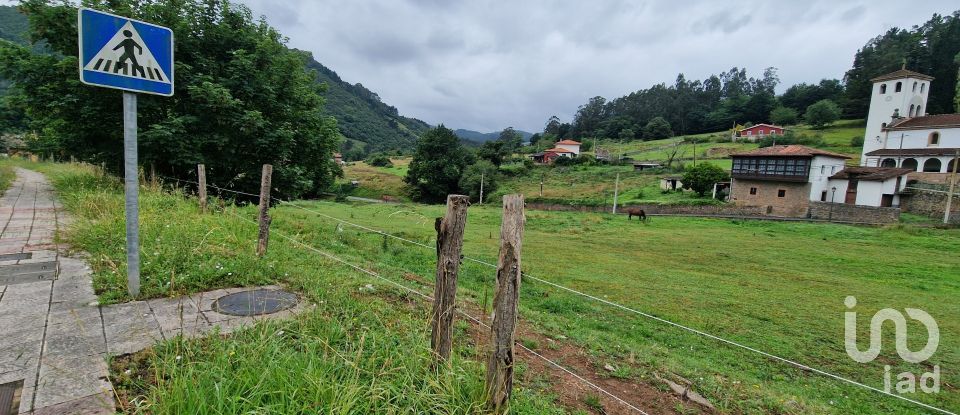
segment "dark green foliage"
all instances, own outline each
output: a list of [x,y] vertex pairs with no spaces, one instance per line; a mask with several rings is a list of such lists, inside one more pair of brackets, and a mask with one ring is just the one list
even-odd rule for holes
[[816,135],[812,136],[788,130],[781,136],[773,135],[767,135],[757,142],[760,148],[767,147],[774,145],[787,145],[796,144],[817,147],[821,147],[825,145],[823,138],[819,133]]
[[853,147],[862,147],[864,143],[864,137],[862,136],[855,136],[851,138],[850,142],[850,146]]
[[393,164],[389,157],[383,154],[379,153],[369,156],[365,161],[365,163],[371,166],[380,167],[393,167]]
[[720,167],[710,163],[701,163],[693,167],[687,168],[684,172],[681,180],[683,184],[684,189],[690,189],[697,193],[701,197],[712,190],[715,183],[727,180],[728,176],[725,170]]
[[473,163],[473,156],[461,145],[460,140],[452,130],[441,125],[428,131],[417,141],[417,147],[404,180],[410,187],[412,199],[427,203],[443,203],[446,199],[447,195],[459,192],[459,180],[467,166]]
[[501,132],[496,140],[484,142],[477,152],[477,156],[482,159],[486,160],[498,167],[509,157],[520,149],[522,141],[522,136],[511,127],[508,127]]
[[[647,123],[643,130],[643,136],[645,140],[655,140],[673,137],[673,132],[670,123],[662,117],[655,117]],[[624,131],[630,131],[629,129]]]
[[845,117],[865,118],[868,110],[872,89],[872,83],[870,79],[900,69],[904,64],[907,69],[933,76],[935,80],[930,84],[926,113],[937,114],[954,112],[954,97],[960,95],[955,91],[960,63],[953,59],[960,51],[960,11],[956,11],[946,16],[935,14],[926,22],[910,29],[892,28],[885,33],[869,41],[855,54],[853,67],[846,72],[844,79],[846,83],[846,100],[843,107]]
[[798,111],[795,109],[790,107],[780,106],[771,111],[769,119],[772,123],[778,125],[791,125],[796,124],[799,118]]
[[481,179],[483,183],[483,193],[485,198],[494,193],[498,186],[498,169],[494,164],[486,160],[478,160],[474,163],[466,168],[459,182],[460,191],[469,196],[472,201],[480,201]]
[[[823,79],[817,84],[810,84],[802,83],[794,85],[787,89],[779,98],[779,100],[783,107],[791,108],[798,113],[806,110],[807,107],[823,99],[829,99],[835,102],[842,102],[845,90],[841,81],[836,79]],[[770,120],[776,123],[778,121]]]
[[[103,10],[148,21],[172,28],[175,34],[176,64],[175,97],[139,96],[140,161],[162,174],[191,177],[198,163],[205,163],[210,183],[248,191],[259,187],[261,164],[274,164],[273,185],[283,197],[296,197],[326,190],[340,170],[330,159],[339,139],[335,119],[322,115],[321,89],[314,81],[314,74],[305,70],[306,55],[285,48],[282,35],[264,22],[254,22],[249,8],[223,0],[188,0],[173,2],[147,2],[119,1],[97,6]],[[116,172],[122,162],[121,92],[82,85],[78,80],[76,9],[63,3],[41,0],[21,2],[21,9],[29,16],[32,39],[45,39],[55,54],[39,55],[24,47],[7,44],[0,47],[0,66],[3,76],[15,82],[16,101],[29,118],[30,128],[38,132],[43,149],[62,159],[71,156],[94,163],[103,162]]]
[[833,101],[825,99],[817,102],[809,106],[804,114],[804,120],[809,124],[815,128],[821,128],[839,119],[841,114],[840,109]]

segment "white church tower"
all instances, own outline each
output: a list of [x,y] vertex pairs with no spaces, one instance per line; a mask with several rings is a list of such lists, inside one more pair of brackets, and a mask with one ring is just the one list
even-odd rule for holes
[[893,146],[895,148],[897,144],[885,143],[885,135],[882,130],[892,121],[894,114],[908,118],[923,116],[926,112],[930,83],[935,78],[905,69],[902,69],[891,73],[871,79],[873,85],[866,125],[863,149],[861,159],[861,165],[866,165],[868,152]]

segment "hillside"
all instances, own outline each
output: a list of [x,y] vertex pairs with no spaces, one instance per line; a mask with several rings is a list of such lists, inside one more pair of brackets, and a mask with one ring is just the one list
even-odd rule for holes
[[410,148],[420,134],[430,128],[429,124],[420,120],[401,116],[396,108],[381,101],[379,96],[359,83],[350,84],[342,80],[336,72],[324,66],[307,53],[309,57],[307,63],[308,67],[317,71],[318,82],[325,83],[328,88],[324,95],[326,100],[324,111],[337,119],[340,131],[349,140],[344,145],[343,151],[348,159],[359,159],[372,152]]
[[[453,132],[460,138],[472,142],[481,143],[497,139],[499,137],[500,131],[495,132],[483,133],[477,131],[462,129],[458,129]],[[529,138],[534,134],[524,131],[514,130],[521,135],[524,142],[529,141]]]

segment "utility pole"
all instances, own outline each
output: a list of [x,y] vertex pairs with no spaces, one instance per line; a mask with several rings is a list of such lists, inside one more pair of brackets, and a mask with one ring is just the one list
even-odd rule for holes
[[481,172],[480,195],[479,200],[479,204],[481,205],[483,204],[484,196],[483,198],[484,190],[484,174],[485,173]]
[[953,194],[957,183],[957,179],[958,167],[960,167],[960,150],[955,150],[955,157],[953,161],[953,169],[948,193],[947,198],[946,206],[944,214],[944,224],[948,224],[950,220],[950,216],[951,212]]
[[617,213],[618,195],[619,183],[620,173],[617,173],[615,184],[615,190],[613,202],[613,206],[612,213],[615,214]]
[[697,157],[696,143],[697,143],[696,139],[693,139],[693,167],[696,167]]
[[540,188],[539,195],[542,199],[543,195],[544,179],[544,176],[542,173],[540,183]]

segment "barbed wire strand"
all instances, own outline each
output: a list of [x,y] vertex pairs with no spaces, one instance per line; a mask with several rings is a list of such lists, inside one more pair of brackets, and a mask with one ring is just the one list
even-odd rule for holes
[[[412,293],[426,300],[432,300],[429,296],[417,290],[385,277],[376,272],[347,261],[281,232],[271,229],[271,233],[334,261],[342,264],[394,286]],[[519,341],[514,344],[532,355],[541,359],[553,366],[572,376],[578,380],[615,400],[621,404],[644,415],[649,415],[648,413],[610,392],[584,378],[556,362],[528,348]],[[488,329],[491,327],[464,311],[458,309],[457,313]],[[257,224],[254,220],[242,216],[230,210],[230,214],[242,220],[252,223]]]
[[[712,339],[737,348],[743,349],[806,371],[814,373],[869,390],[948,415],[958,415],[955,413],[900,395],[822,370],[733,341],[678,323],[617,303],[525,273],[521,276],[607,305],[622,310],[702,336]],[[435,247],[352,222],[301,206],[296,203],[273,197],[278,203],[291,206],[350,226],[432,250],[436,248]],[[464,255],[463,259],[490,267],[496,268],[495,264],[479,259]],[[218,189],[239,194],[251,195],[252,194],[221,188],[208,184],[208,186]],[[171,179],[185,182],[199,185],[199,183],[178,179]]]

